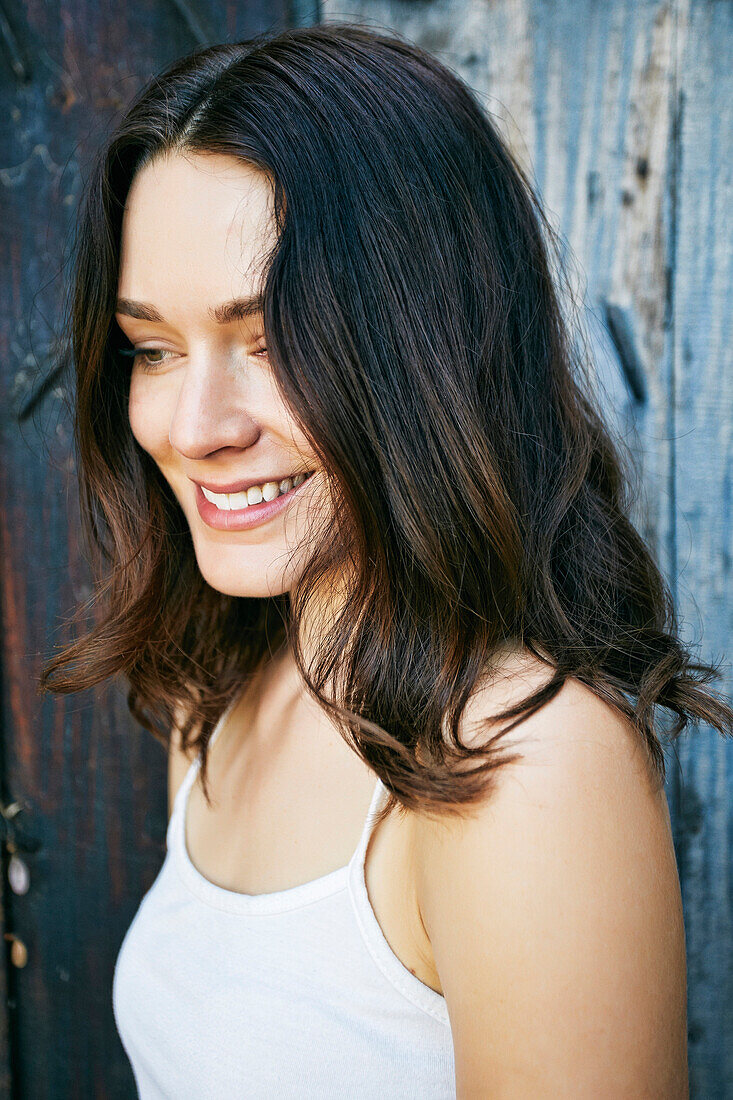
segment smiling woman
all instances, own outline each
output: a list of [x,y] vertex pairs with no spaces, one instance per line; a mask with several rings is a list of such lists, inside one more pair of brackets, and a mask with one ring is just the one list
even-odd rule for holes
[[684,928],[655,715],[666,708],[676,735],[694,718],[733,733],[732,709],[705,686],[717,670],[694,661],[679,639],[670,592],[629,514],[629,480],[594,399],[580,348],[565,322],[550,257],[554,238],[534,192],[468,87],[424,50],[366,27],[333,23],[203,49],[157,75],[135,100],[99,155],[81,208],[71,318],[82,515],[100,579],[98,621],[44,670],[44,688],[69,693],[124,674],[133,715],[169,748],[172,778],[166,859],[120,948],[113,993],[117,1023],[143,1097],[330,1097],[683,1097],[686,1093]]
[[116,323],[130,346],[117,349],[133,363],[129,379],[128,418],[133,436],[164,476],[188,522],[198,567],[211,588],[234,597],[271,597],[289,590],[302,568],[307,545],[304,528],[325,505],[322,480],[308,478],[321,463],[304,435],[299,431],[260,346],[263,338],[262,292],[242,275],[257,270],[273,240],[270,184],[263,172],[228,155],[170,152],[152,159],[137,171],[127,194],[121,228]]

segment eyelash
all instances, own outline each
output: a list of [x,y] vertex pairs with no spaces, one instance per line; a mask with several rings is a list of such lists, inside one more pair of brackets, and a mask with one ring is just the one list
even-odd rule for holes
[[[153,347],[135,347],[131,348],[125,347],[118,347],[117,352],[121,355],[130,358],[134,364],[136,360],[140,360],[143,370],[153,372],[167,360],[163,359],[153,363],[145,359],[145,354],[150,352],[167,353],[170,355],[176,354],[168,349],[157,348]],[[267,349],[264,347],[256,350],[253,354],[259,356],[262,352],[266,353]]]

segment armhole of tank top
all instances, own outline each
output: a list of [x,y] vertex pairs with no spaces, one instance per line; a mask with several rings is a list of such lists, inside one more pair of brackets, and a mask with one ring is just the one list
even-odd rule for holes
[[359,845],[349,866],[348,887],[354,912],[362,939],[374,962],[390,984],[410,1002],[445,1026],[450,1027],[450,1023],[445,998],[423,982],[405,966],[393,951],[382,930],[371,904],[366,885],[366,853],[377,813],[387,796],[387,788],[378,778]]

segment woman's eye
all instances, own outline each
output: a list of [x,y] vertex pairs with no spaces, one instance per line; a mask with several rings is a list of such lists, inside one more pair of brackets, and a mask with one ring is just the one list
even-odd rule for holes
[[139,347],[125,348],[118,348],[119,353],[132,359],[134,364],[138,360],[144,369],[153,369],[166,361],[164,358],[152,358],[155,356],[176,355],[167,349],[147,347]]
[[[139,362],[143,369],[152,370],[166,362],[166,356],[174,356],[176,353],[166,349],[150,347],[118,347],[117,351],[121,355],[132,359],[133,363]],[[267,356],[267,348],[263,346],[257,349],[251,354],[263,358]]]

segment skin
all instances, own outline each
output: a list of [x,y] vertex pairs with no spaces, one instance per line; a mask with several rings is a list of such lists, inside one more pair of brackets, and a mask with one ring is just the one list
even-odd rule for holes
[[[495,791],[462,820],[418,818],[415,843],[415,883],[423,925],[449,1013],[454,1044],[457,1100],[511,1100],[569,1098],[576,1100],[685,1100],[688,1096],[685,944],[681,896],[666,795],[631,724],[572,677],[553,700],[504,738],[502,745],[519,748],[523,758],[501,769]],[[501,675],[476,694],[469,704],[470,725],[518,701],[549,678],[536,661],[514,653],[508,657]],[[477,744],[487,736],[477,727],[463,732],[466,744]]]
[[[576,680],[572,682],[512,734],[525,758],[500,770],[494,789],[467,818],[436,821],[421,813],[388,819],[371,835],[365,871],[370,902],[387,941],[404,966],[446,998],[456,1059],[458,1100],[571,1097],[575,1100],[684,1100],[687,1087],[685,953],[680,891],[664,789],[656,783],[637,736],[617,713]],[[260,597],[289,591],[297,584],[313,516],[328,519],[318,462],[277,391],[264,349],[262,317],[217,324],[206,308],[256,291],[257,263],[272,240],[270,190],[265,176],[228,157],[172,155],[143,169],[134,181],[124,214],[119,296],[153,304],[165,321],[153,323],[117,313],[117,321],[132,343],[164,350],[149,372],[137,361],[131,375],[129,416],[132,433],[169,482],[189,523],[198,565],[209,585],[229,595]],[[192,788],[188,824],[192,858],[203,874],[227,888],[255,894],[313,878],[347,862],[370,799],[374,777],[301,688],[288,654],[280,654],[254,696],[235,708],[215,747],[212,778],[219,805],[212,816]],[[198,515],[192,478],[218,484],[249,477],[273,481],[301,468],[317,471],[288,511],[249,531],[214,531]],[[528,694],[547,677],[547,669],[526,655],[508,652],[501,675],[482,685],[469,702],[461,732],[467,744],[476,743],[484,719]],[[168,788],[171,802],[188,763],[172,754]],[[313,612],[305,648],[316,643],[326,601]],[[313,785],[318,797],[317,812],[302,800]],[[311,832],[299,847],[304,821]]]
[[[149,354],[152,366],[137,358],[132,368],[128,406],[130,427],[138,443],[155,461],[174,492],[190,526],[197,563],[208,584],[226,594],[247,597],[273,596],[292,589],[304,561],[306,524],[323,505],[317,458],[279,395],[267,358],[261,314],[222,325],[211,318],[206,308],[258,291],[258,263],[273,241],[270,188],[265,176],[232,157],[169,155],[139,171],[133,182],[124,211],[118,297],[152,304],[165,321],[140,320],[118,312],[115,319],[133,345],[157,349]],[[219,531],[206,526],[196,507],[194,479],[216,485],[244,479],[278,480],[303,469],[317,472],[286,510],[266,523],[247,531]]]
[[[134,347],[145,347],[152,364],[136,358],[131,371],[128,410],[130,428],[138,444],[152,457],[174,493],[190,527],[197,564],[205,580],[218,591],[240,597],[268,597],[295,590],[317,522],[329,516],[321,466],[278,391],[267,357],[261,313],[220,325],[208,312],[223,303],[259,292],[260,263],[274,241],[270,183],[265,175],[229,156],[167,155],[136,174],[124,210],[117,298],[152,305],[162,320],[139,319],[118,310],[115,320]],[[296,857],[291,838],[314,813],[303,805],[304,790],[328,786],[320,798],[320,834],[313,843],[316,857],[339,866],[366,812],[375,778],[304,689],[291,653],[284,649],[271,660],[261,683],[242,695],[221,732],[212,761],[212,786],[218,806],[215,817],[203,804],[196,784],[189,805],[189,819],[208,878],[225,880],[221,836],[234,838],[227,848],[236,871],[249,877],[230,888],[259,893],[260,875],[277,866],[285,879],[290,872],[286,860]],[[194,479],[214,485],[243,480],[278,480],[299,469],[315,471],[285,511],[251,530],[216,531],[203,521],[196,506]],[[334,583],[324,598],[309,602],[300,641],[307,661],[339,589]],[[172,731],[169,769],[169,809],[190,760],[178,751],[177,730]],[[236,837],[252,838],[258,822],[271,848],[251,842],[239,853]],[[286,807],[273,824],[271,804]],[[267,776],[252,784],[258,769]]]

